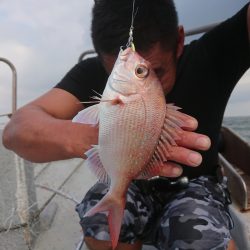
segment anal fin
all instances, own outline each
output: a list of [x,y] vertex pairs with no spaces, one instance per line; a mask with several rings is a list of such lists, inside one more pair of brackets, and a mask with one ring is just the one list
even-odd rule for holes
[[85,154],[87,157],[87,158],[84,163],[84,165],[90,169],[98,179],[100,182],[105,183],[109,185],[110,183],[110,179],[107,173],[104,168],[99,156],[99,149],[98,145],[94,145],[91,149],[86,152]]

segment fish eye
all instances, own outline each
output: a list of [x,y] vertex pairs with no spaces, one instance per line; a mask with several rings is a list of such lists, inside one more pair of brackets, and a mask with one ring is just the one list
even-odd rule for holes
[[139,64],[139,66],[138,64],[135,70],[135,73],[138,78],[144,78],[148,76],[149,72],[149,70],[147,66],[143,64]]

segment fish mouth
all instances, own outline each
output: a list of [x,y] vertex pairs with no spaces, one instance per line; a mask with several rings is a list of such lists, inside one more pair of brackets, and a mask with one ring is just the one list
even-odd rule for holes
[[119,57],[120,60],[125,61],[127,60],[129,55],[134,52],[131,48],[127,48],[123,50],[123,49],[120,50]]

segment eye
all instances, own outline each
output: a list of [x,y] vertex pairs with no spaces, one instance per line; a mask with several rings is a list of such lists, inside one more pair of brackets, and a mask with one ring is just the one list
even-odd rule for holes
[[149,72],[149,70],[147,66],[142,64],[141,64],[137,65],[137,66],[135,70],[135,73],[138,78],[144,78],[148,76]]

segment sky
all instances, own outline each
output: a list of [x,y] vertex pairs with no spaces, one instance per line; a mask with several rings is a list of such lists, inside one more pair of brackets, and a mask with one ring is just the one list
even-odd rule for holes
[[[0,0],[0,56],[8,59],[14,64],[17,70],[18,80],[18,107],[24,105],[47,91],[55,85],[77,62],[79,55],[84,51],[92,48],[90,36],[90,27],[91,11],[94,0],[45,0],[41,1],[29,0]],[[186,30],[208,24],[222,21],[231,16],[235,13],[249,1],[245,0],[209,0],[175,0],[179,16],[179,20]],[[250,116],[250,71],[249,70],[240,81],[230,99],[226,112],[226,116]],[[10,112],[11,108],[11,74],[10,70],[7,66],[0,62],[0,114]]]

